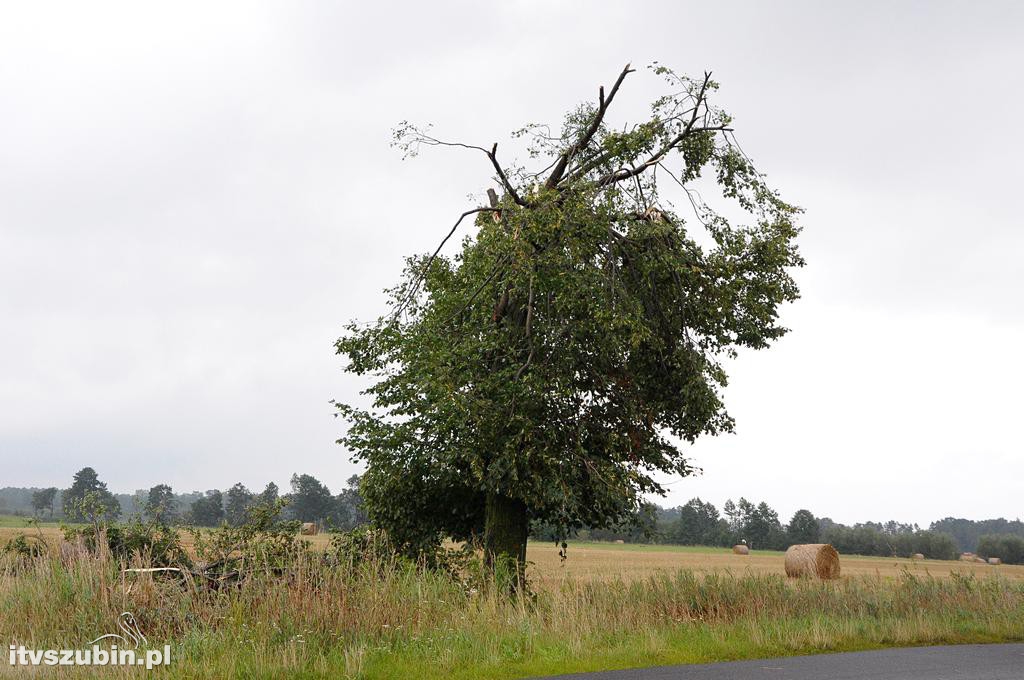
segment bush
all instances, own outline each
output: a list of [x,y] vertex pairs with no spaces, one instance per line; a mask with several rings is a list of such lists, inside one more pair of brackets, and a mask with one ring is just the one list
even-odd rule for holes
[[105,539],[106,545],[112,555],[121,561],[128,561],[134,554],[146,556],[151,565],[159,567],[189,565],[190,561],[186,552],[180,544],[177,532],[168,526],[153,522],[144,522],[137,519],[123,525],[94,525],[82,527],[62,526],[65,541],[74,542],[81,539],[89,550],[95,551],[97,546],[96,536],[97,532]]
[[46,551],[46,545],[42,540],[35,537],[24,534],[20,534],[6,542],[4,548],[4,552],[12,554],[22,558],[34,558],[43,555]]

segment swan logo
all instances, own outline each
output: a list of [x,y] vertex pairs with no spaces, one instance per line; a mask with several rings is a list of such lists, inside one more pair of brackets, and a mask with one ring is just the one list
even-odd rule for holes
[[[144,666],[149,669],[170,663],[170,645],[164,645],[162,649],[152,649],[148,647],[148,640],[141,631],[134,615],[129,612],[122,612],[117,619],[117,627],[120,632],[102,635],[93,640],[83,649],[48,649],[44,650],[28,649],[23,646],[9,645],[9,663],[13,666],[59,666],[74,665],[97,666]],[[110,644],[109,649],[104,646]]]
[[102,640],[118,640],[126,645],[133,645],[133,649],[137,649],[140,644],[147,645],[148,641],[139,629],[138,625],[133,614],[129,612],[122,612],[118,618],[118,627],[124,635],[113,633],[103,635],[88,643],[91,646]]

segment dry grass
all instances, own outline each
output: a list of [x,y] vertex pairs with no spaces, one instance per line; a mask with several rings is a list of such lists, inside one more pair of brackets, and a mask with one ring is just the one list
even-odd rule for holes
[[[531,542],[528,549],[531,579],[539,585],[553,585],[568,579],[579,581],[623,579],[629,581],[670,573],[683,569],[700,573],[727,573],[742,575],[785,574],[784,553],[771,551],[751,551],[749,555],[734,555],[729,548],[687,547],[682,546],[619,544],[592,542],[569,542],[568,561],[562,564],[555,544]],[[950,577],[953,573],[983,577],[995,574],[1013,580],[1024,581],[1024,565],[992,565],[973,562],[906,559],[841,555],[843,576],[871,576],[896,577],[905,572],[918,576]],[[35,529],[0,527],[0,546],[19,533],[35,534]],[[319,534],[312,536],[302,536],[316,549],[326,549],[330,542],[330,534]],[[55,544],[61,537],[60,529],[52,526],[45,526],[40,529],[48,542]],[[191,536],[181,531],[182,544],[191,550]]]
[[[568,562],[562,566],[552,545],[531,544],[529,553],[539,587],[535,597],[510,598],[486,581],[466,581],[369,554],[364,561],[332,564],[316,553],[299,553],[283,574],[256,569],[234,587],[215,591],[151,574],[124,574],[107,552],[97,558],[84,553],[62,561],[51,556],[29,561],[0,557],[0,616],[8,643],[36,648],[75,647],[109,629],[121,611],[131,611],[152,643],[172,645],[173,667],[146,673],[146,677],[201,678],[219,677],[392,678],[507,678],[564,672],[910,644],[1024,640],[1024,579],[992,578],[1024,571],[1007,567],[849,558],[849,563],[889,563],[885,574],[878,568],[831,583],[784,578],[781,554],[732,555],[728,550],[602,544],[571,545]],[[140,677],[136,673],[77,669],[76,677]],[[925,568],[943,565],[949,578],[924,578]],[[963,574],[976,571],[990,578],[976,579]],[[131,566],[149,566],[137,557]],[[311,537],[316,545],[328,537]]]
[[[535,598],[510,598],[483,582],[474,587],[441,573],[422,572],[389,560],[330,566],[316,555],[300,555],[283,576],[257,571],[233,588],[213,593],[149,574],[125,576],[109,557],[82,556],[63,562],[48,557],[29,564],[0,560],[0,616],[8,642],[36,648],[77,647],[111,626],[121,611],[131,611],[152,643],[172,645],[173,666],[146,673],[146,677],[201,678],[303,677],[308,678],[507,678],[563,672],[910,644],[1024,640],[1024,582],[992,578],[845,577],[835,583],[786,578],[781,574],[704,574],[667,570],[645,579],[562,580],[556,586],[539,589]],[[77,669],[76,677],[140,677],[124,669]],[[617,552],[627,558],[645,553],[620,545]]]

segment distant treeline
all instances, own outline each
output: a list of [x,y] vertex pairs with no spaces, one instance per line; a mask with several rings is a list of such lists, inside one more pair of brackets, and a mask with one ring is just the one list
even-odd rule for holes
[[[647,502],[618,526],[610,528],[582,528],[572,535],[581,539],[689,545],[729,546],[744,542],[752,549],[783,550],[795,543],[829,542],[842,554],[907,557],[917,553],[933,559],[953,559],[962,551],[976,552],[983,557],[998,557],[1006,563],[1024,563],[1024,522],[999,519],[976,521],[949,517],[932,523],[926,531],[915,524],[866,522],[848,526],[801,509],[784,525],[777,512],[764,502],[755,504],[744,498],[726,501],[720,512],[714,504],[696,498],[681,506],[668,508]],[[359,476],[350,477],[345,489],[334,495],[326,485],[309,474],[294,474],[290,481],[290,492],[282,494],[273,482],[257,493],[238,483],[228,489],[176,493],[165,483],[131,494],[112,494],[90,466],[75,474],[69,489],[0,488],[0,513],[79,521],[89,512],[100,512],[108,519],[142,518],[169,524],[215,526],[224,523],[235,525],[244,522],[250,506],[288,498],[283,517],[348,530],[366,522],[358,489]],[[534,523],[530,536],[540,541],[563,538],[551,527]]]
[[[764,502],[755,504],[741,497],[736,503],[728,499],[720,512],[714,504],[695,498],[683,506],[664,508],[652,503],[645,504],[629,519],[614,529],[581,529],[573,534],[577,538],[599,540],[619,540],[631,543],[659,543],[689,545],[730,546],[743,542],[753,549],[783,550],[793,544],[823,542],[832,544],[840,553],[861,555],[909,557],[918,553],[932,559],[955,559],[960,552],[971,551],[985,557],[998,557],[1008,563],[1024,563],[1024,522],[1001,519],[978,521],[948,518],[935,522],[925,531],[916,525],[891,521],[883,523],[868,522],[847,526],[825,517],[819,518],[807,509],[798,510],[787,524],[783,524],[777,512]],[[551,527],[537,524],[532,529],[536,539],[555,540],[559,534]]]
[[350,529],[366,522],[358,490],[359,476],[348,478],[346,488],[334,495],[325,484],[308,474],[294,474],[290,481],[291,491],[282,494],[272,481],[262,491],[253,492],[240,482],[226,490],[210,490],[176,494],[168,484],[159,484],[147,490],[140,490],[133,494],[113,494],[90,466],[75,473],[70,488],[0,488],[0,513],[76,522],[98,514],[107,520],[138,518],[166,524],[182,524],[202,526],[239,525],[246,520],[248,510],[256,504],[271,503],[283,497],[288,500],[282,518],[317,523],[325,527]]

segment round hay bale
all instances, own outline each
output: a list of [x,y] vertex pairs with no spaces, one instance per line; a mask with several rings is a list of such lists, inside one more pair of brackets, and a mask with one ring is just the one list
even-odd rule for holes
[[616,544],[620,544],[619,545],[625,544],[625,543],[624,539],[617,539],[613,542]]
[[749,549],[747,545],[738,544],[733,546],[732,550],[733,554],[740,555],[749,555]]
[[317,531],[316,523],[310,522],[305,522],[301,524],[300,531],[300,535],[316,535]]
[[913,560],[921,560],[925,559],[925,556],[921,553],[915,553],[911,556]]
[[977,556],[973,559],[975,563],[986,564],[988,563],[987,560],[979,556]]
[[999,565],[1002,563],[1000,558],[996,557],[991,557],[986,561],[991,565]]
[[975,557],[974,553],[969,552],[965,552],[960,555],[959,560],[967,562],[975,562]]
[[834,579],[840,577],[840,565],[838,552],[829,544],[798,544],[790,547],[785,554],[785,570],[788,577],[813,577],[823,579]]

